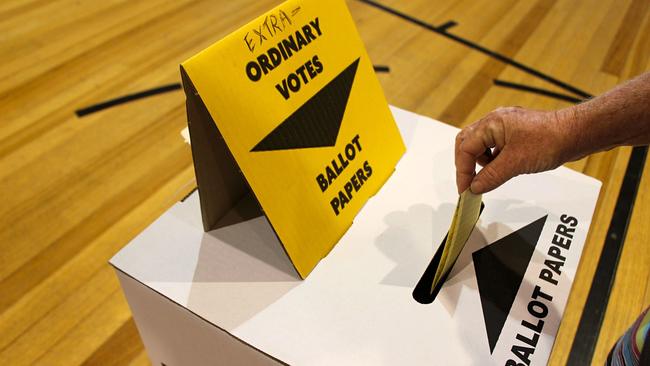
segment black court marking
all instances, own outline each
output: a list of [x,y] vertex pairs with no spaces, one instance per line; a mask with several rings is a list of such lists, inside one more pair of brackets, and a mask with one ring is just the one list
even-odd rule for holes
[[537,94],[569,102],[576,103],[580,103],[585,100],[578,98],[568,95],[559,93],[540,88],[532,87],[527,85],[510,82],[498,79],[493,79],[494,85],[502,87],[510,88],[518,90]]
[[605,241],[591,286],[569,356],[567,365],[586,365],[591,364],[596,344],[603,321],[611,291],[613,286],[619,261],[642,175],[648,150],[648,146],[638,146],[633,148],[626,170],[625,176],[621,186]]
[[[175,83],[151,89],[108,100],[100,103],[79,109],[75,113],[77,117],[81,117],[115,106],[147,97],[181,89],[182,87],[180,83]],[[374,68],[375,72],[390,72],[390,68],[385,65],[375,65]],[[298,11],[301,8],[297,8]]]
[[448,31],[449,29],[459,24],[456,21],[450,20],[439,26],[437,28],[444,32]]
[[374,1],[370,0],[359,0],[359,1],[384,11],[401,18],[426,29],[478,51],[527,73],[573,93],[583,98],[591,98],[592,95],[576,87],[570,85],[540,71],[534,69],[497,52],[493,51],[478,44],[456,35],[447,32],[444,26],[437,27],[426,22]]
[[385,73],[389,73],[390,71],[390,70],[389,66],[385,65],[374,65],[373,67],[375,72],[377,73],[381,73],[381,72]]
[[75,113],[79,118],[111,107],[147,97],[181,89],[181,83],[175,83],[151,89],[127,95],[79,109]]

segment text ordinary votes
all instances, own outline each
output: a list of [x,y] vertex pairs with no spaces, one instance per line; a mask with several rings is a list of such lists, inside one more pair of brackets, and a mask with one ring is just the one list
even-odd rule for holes
[[266,52],[259,55],[256,59],[249,62],[246,66],[246,73],[249,79],[255,82],[260,80],[262,76],[267,74],[275,68],[298,52],[310,43],[322,35],[318,16],[314,20],[310,21],[292,34],[283,39],[274,46],[269,48]]

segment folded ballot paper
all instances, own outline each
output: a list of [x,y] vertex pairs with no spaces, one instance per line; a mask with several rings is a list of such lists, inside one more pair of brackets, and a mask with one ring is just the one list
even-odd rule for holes
[[468,189],[459,196],[458,200],[450,228],[447,234],[424,274],[414,289],[413,296],[415,300],[421,303],[431,303],[435,298],[460,255],[476,224],[484,206],[482,202],[482,195],[475,195]]
[[446,243],[443,247],[442,258],[437,268],[436,273],[432,287],[432,293],[438,283],[442,282],[442,278],[450,271],[468,239],[479,217],[481,206],[481,195],[475,195],[468,189],[460,195],[451,226],[448,234]]

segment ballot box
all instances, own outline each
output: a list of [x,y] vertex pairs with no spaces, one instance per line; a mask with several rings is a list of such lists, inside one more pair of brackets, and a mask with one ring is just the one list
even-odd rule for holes
[[391,107],[407,150],[382,188],[365,203],[344,235],[304,280],[299,277],[254,197],[245,197],[227,215],[228,224],[204,233],[197,193],[172,207],[111,259],[153,365],[254,365],[259,364],[326,365],[485,365],[546,364],[562,319],[598,197],[601,182],[563,167],[549,172],[518,177],[482,197],[485,209],[440,292],[430,304],[423,304],[413,299],[413,291],[448,231],[458,196],[455,183],[454,139],[458,129],[423,116]]

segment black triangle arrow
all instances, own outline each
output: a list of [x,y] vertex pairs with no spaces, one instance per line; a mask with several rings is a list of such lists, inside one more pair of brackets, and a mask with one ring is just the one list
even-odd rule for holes
[[359,59],[357,59],[347,67],[264,138],[250,151],[254,152],[293,149],[332,146],[335,145],[357,69]]
[[547,215],[477,251],[472,254],[490,350],[491,354],[493,352],[499,337],[514,301],[540,236],[547,217]]

